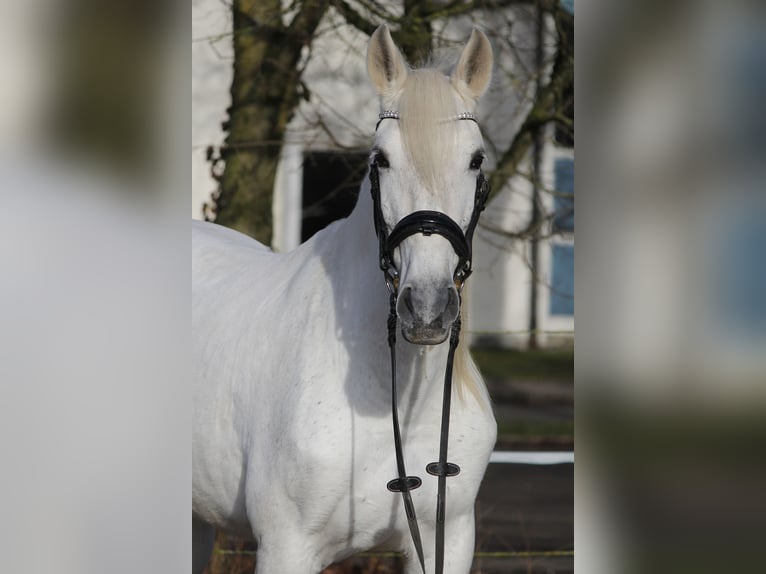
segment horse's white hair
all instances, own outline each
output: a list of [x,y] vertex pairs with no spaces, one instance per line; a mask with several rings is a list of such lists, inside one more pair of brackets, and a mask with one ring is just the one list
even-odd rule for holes
[[[455,354],[453,378],[458,398],[463,401],[467,400],[466,390],[487,413],[492,413],[492,408],[489,393],[483,378],[468,349],[467,334],[464,330],[460,342]],[[466,307],[467,293],[465,285],[462,296],[464,302],[461,306],[461,322],[464,327],[466,323]]]
[[445,168],[444,161],[453,156],[458,134],[458,122],[450,121],[459,112],[456,92],[448,77],[438,69],[428,68],[413,71],[408,74],[398,103],[403,144],[412,161],[423,186],[434,194],[445,189],[446,175],[450,172]]

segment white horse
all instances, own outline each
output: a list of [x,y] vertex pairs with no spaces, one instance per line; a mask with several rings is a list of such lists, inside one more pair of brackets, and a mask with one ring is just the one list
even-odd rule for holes
[[[312,574],[355,553],[372,549],[403,551],[407,573],[415,574],[420,568],[400,496],[385,489],[388,481],[397,476],[391,426],[390,371],[386,326],[390,300],[380,268],[369,183],[366,179],[351,217],[334,223],[291,253],[275,254],[245,235],[208,223],[193,224],[193,330],[195,367],[193,429],[193,535],[195,571],[200,572],[209,558],[214,527],[233,531],[258,541],[256,574]],[[449,76],[435,69],[410,70],[384,25],[371,38],[367,55],[368,71],[384,109],[398,111],[398,121],[380,121],[370,160],[378,165],[382,214],[388,229],[417,209],[443,212],[465,229],[471,218],[484,143],[474,121],[452,121],[471,112],[489,83],[493,57],[487,37],[475,29]],[[461,310],[453,275],[459,257],[444,235],[415,233],[404,240],[394,252],[400,297],[396,308],[404,340],[397,341],[399,406],[406,464],[411,473],[423,476],[423,486],[411,492],[422,533],[426,572],[434,572],[434,539],[437,478],[424,473],[425,465],[437,459],[443,382],[450,326]],[[450,460],[461,467],[460,474],[447,480],[445,572],[466,574],[470,569],[474,548],[474,502],[496,438],[496,425],[483,381],[464,344],[458,346],[453,379],[456,392],[450,419]]]

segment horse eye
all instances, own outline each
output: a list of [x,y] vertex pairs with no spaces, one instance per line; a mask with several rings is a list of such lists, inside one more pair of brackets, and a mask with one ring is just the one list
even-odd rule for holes
[[373,164],[377,165],[377,167],[382,168],[389,168],[390,164],[387,157],[383,152],[379,150],[375,154],[373,158]]
[[469,169],[473,170],[477,170],[481,168],[484,159],[484,155],[482,152],[478,152],[473,155],[469,167]]

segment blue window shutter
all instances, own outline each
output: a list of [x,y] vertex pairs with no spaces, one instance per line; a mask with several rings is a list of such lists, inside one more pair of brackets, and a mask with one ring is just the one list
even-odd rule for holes
[[552,257],[550,307],[550,315],[574,315],[574,246],[570,245],[552,245]]
[[571,159],[556,159],[554,166],[555,180],[554,213],[553,226],[555,231],[560,232],[574,232],[574,161]]

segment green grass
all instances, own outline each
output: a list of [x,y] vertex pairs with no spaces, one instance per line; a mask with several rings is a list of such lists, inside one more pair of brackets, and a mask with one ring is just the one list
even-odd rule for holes
[[565,381],[572,381],[574,377],[574,353],[572,349],[524,351],[497,349],[476,348],[472,350],[472,354],[483,375],[488,378],[504,378],[511,376],[515,379],[533,380],[538,379]]

